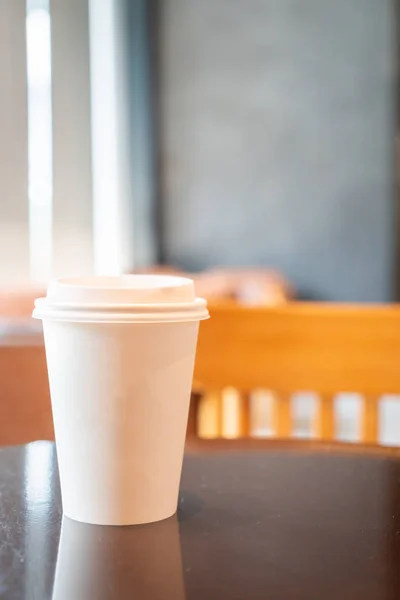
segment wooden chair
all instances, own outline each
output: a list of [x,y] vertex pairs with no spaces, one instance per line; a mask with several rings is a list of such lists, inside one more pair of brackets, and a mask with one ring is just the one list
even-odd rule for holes
[[0,446],[21,444],[42,439],[54,439],[53,424],[43,336],[40,324],[31,318],[34,299],[44,294],[42,289],[26,287],[24,288],[0,288]]
[[43,345],[30,345],[21,344],[10,346],[0,346],[0,446],[22,444],[37,440],[54,440],[54,434],[45,354]]
[[378,439],[378,425],[379,403],[382,394],[400,394],[400,305],[365,306],[295,303],[288,303],[280,306],[255,308],[224,304],[210,305],[211,320],[201,324],[195,370],[194,388],[197,393],[192,403],[189,420],[188,437],[193,441],[197,434],[199,408],[204,400],[214,405],[215,431],[217,437],[221,435],[222,406],[221,393],[228,386],[233,386],[240,394],[240,419],[238,436],[250,436],[250,391],[262,388],[274,391],[276,399],[274,408],[275,436],[279,439],[290,438],[292,433],[291,399],[294,392],[313,391],[318,393],[319,398],[314,438],[324,441],[333,441],[335,436],[334,396],[339,392],[357,392],[363,396],[361,441],[366,444],[376,444]]

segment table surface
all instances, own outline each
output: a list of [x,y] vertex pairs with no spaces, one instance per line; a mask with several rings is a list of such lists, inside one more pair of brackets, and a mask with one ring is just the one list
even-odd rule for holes
[[7,600],[47,600],[121,600],[130,599],[173,600],[338,599],[343,600],[396,599],[400,597],[400,460],[385,454],[334,453],[321,450],[295,451],[289,448],[190,454],[185,458],[177,517],[154,524],[132,527],[104,527],[81,524],[62,517],[56,453],[52,443],[38,442],[22,447],[0,449],[0,598]]

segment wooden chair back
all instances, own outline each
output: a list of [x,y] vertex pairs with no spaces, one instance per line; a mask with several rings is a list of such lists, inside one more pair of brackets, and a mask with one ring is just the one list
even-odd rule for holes
[[[212,395],[221,406],[221,391],[229,385],[240,391],[241,401],[240,435],[249,435],[250,411],[249,392],[261,388],[276,392],[275,415],[275,433],[278,438],[289,438],[292,431],[291,398],[294,392],[313,391],[318,393],[319,399],[315,433],[316,439],[329,440],[334,439],[334,396],[339,392],[357,392],[363,395],[362,428],[361,440],[366,443],[376,443],[378,436],[378,414],[379,400],[383,393],[400,395],[400,305],[365,306],[304,303],[290,303],[275,307],[246,307],[224,304],[210,306],[211,319],[201,324],[195,369],[194,390]],[[198,403],[194,400],[189,423],[189,434],[196,434]]]
[[0,288],[0,446],[22,444],[41,439],[54,439],[54,433],[47,371],[43,336],[40,323],[31,318],[34,299],[45,294],[43,289],[30,286]]
[[22,444],[37,440],[54,440],[54,433],[44,345],[26,345],[4,346],[0,345],[0,446]]

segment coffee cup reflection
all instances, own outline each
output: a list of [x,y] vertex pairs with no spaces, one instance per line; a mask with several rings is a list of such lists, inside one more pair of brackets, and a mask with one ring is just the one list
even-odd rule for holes
[[151,524],[135,526],[99,526],[80,523],[64,517],[61,532],[52,600],[122,600],[135,598],[157,600],[185,600],[178,521],[175,516],[166,520]]

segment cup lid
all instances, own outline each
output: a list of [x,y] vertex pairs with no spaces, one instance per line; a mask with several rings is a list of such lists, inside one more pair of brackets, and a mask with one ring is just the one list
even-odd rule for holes
[[49,284],[46,297],[36,300],[33,317],[40,319],[105,322],[142,322],[189,321],[209,318],[205,300],[196,297],[193,280],[183,277],[164,275],[145,274],[143,275],[127,275],[116,277],[65,278],[55,280]]

